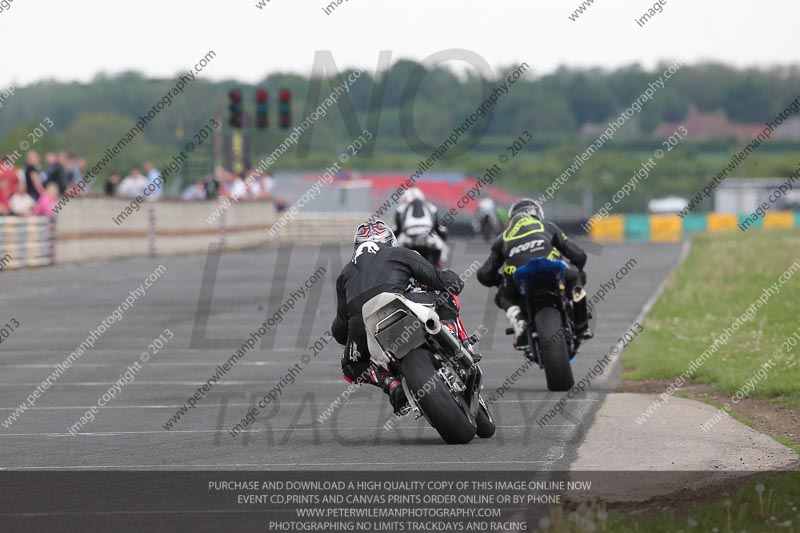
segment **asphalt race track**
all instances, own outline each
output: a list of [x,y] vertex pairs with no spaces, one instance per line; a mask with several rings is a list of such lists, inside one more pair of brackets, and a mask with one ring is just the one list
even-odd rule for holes
[[[566,470],[601,398],[614,378],[608,372],[593,381],[591,390],[568,401],[565,412],[542,427],[536,423],[563,395],[547,392],[543,371],[531,367],[492,408],[499,426],[496,437],[456,448],[446,445],[424,421],[405,418],[391,431],[382,426],[392,417],[387,399],[375,388],[363,387],[322,423],[317,419],[347,388],[338,366],[342,347],[329,340],[318,356],[301,359],[330,326],[335,307],[335,277],[352,248],[299,247],[267,248],[218,255],[133,260],[2,273],[2,325],[15,318],[20,325],[0,346],[0,421],[4,421],[49,374],[162,263],[167,270],[68,370],[7,428],[0,425],[1,468],[5,470],[143,469],[364,470]],[[675,263],[681,250],[678,244],[629,243],[590,247],[588,292],[591,296],[631,258],[637,262],[596,307],[596,337],[582,349],[572,368],[577,381],[583,377],[630,326]],[[483,323],[490,332],[478,346],[483,355],[487,397],[525,362],[505,335],[506,321],[491,302],[491,294],[471,277],[462,296],[462,317],[471,332]],[[327,267],[327,275],[296,301],[277,324],[167,432],[162,425],[199,389],[265,319],[302,286],[319,265]],[[137,372],[75,436],[68,430],[127,370],[166,328],[175,336]],[[485,243],[456,242],[452,269],[460,273],[487,254]],[[271,389],[275,398],[252,424],[234,438],[228,431]],[[293,384],[285,375],[296,363],[301,365]]]

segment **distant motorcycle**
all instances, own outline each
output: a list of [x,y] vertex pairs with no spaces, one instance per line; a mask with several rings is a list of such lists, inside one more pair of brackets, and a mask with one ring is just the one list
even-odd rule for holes
[[[362,306],[362,313],[367,332],[368,347],[374,363],[388,366],[400,378],[412,411],[416,413],[415,419],[423,416],[448,444],[467,444],[477,435],[482,438],[489,438],[495,433],[495,425],[491,414],[481,395],[483,377],[480,367],[469,352],[447,326],[442,324],[434,308],[434,303],[418,303],[401,294],[383,293],[372,298]],[[435,293],[422,293],[434,297]]]
[[489,213],[480,213],[473,221],[473,229],[476,234],[481,235],[485,242],[490,242],[503,230],[499,220],[495,214]]
[[[525,352],[525,356],[544,369],[549,391],[566,391],[573,387],[574,381],[571,364],[581,344],[575,333],[572,295],[567,294],[564,276],[568,266],[562,261],[555,261],[543,257],[532,259],[525,265],[516,269],[512,275],[522,295],[526,298],[529,321],[527,345],[518,347]],[[513,335],[513,329],[509,328],[505,333]]]
[[501,232],[503,228],[498,216],[496,204],[494,200],[490,197],[483,197],[478,202],[477,210],[476,210],[472,225],[475,234],[481,235],[485,242],[491,241]]
[[406,229],[398,235],[398,245],[416,251],[429,262],[438,268],[445,268],[442,261],[443,251],[443,247],[447,245],[427,227],[412,227]]

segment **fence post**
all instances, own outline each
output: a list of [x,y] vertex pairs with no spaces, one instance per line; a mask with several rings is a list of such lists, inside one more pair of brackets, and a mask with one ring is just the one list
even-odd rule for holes
[[[223,209],[220,218],[220,240],[219,238],[220,246],[220,250],[224,251],[226,247],[226,235],[227,215],[228,209]],[[229,208],[232,206],[230,205],[227,207]]]
[[52,215],[48,217],[47,225],[48,227],[48,256],[50,265],[56,265],[56,255],[57,225],[56,216]]
[[148,234],[149,256],[152,258],[157,257],[157,248],[156,244],[157,234],[157,227],[155,209],[153,202],[148,203],[149,229]]

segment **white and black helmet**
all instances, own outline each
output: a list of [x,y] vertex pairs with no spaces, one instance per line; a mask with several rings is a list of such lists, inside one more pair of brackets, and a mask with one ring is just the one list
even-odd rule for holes
[[509,209],[509,218],[512,218],[517,215],[523,213],[534,217],[543,222],[545,221],[544,212],[540,203],[532,198],[524,198],[514,203]]
[[384,243],[394,247],[397,247],[397,240],[394,233],[388,225],[380,219],[374,222],[370,222],[359,225],[354,236],[354,246],[357,247],[366,242],[371,242]]

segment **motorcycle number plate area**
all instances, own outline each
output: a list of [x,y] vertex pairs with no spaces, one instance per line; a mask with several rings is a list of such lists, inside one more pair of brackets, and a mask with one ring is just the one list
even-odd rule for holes
[[414,227],[409,227],[404,230],[404,234],[411,236],[419,236],[427,234],[431,232],[430,228],[423,226],[412,226]]
[[383,350],[392,354],[396,359],[400,359],[425,342],[425,332],[424,325],[413,315],[407,314],[402,318],[397,320],[376,332],[374,337]]

